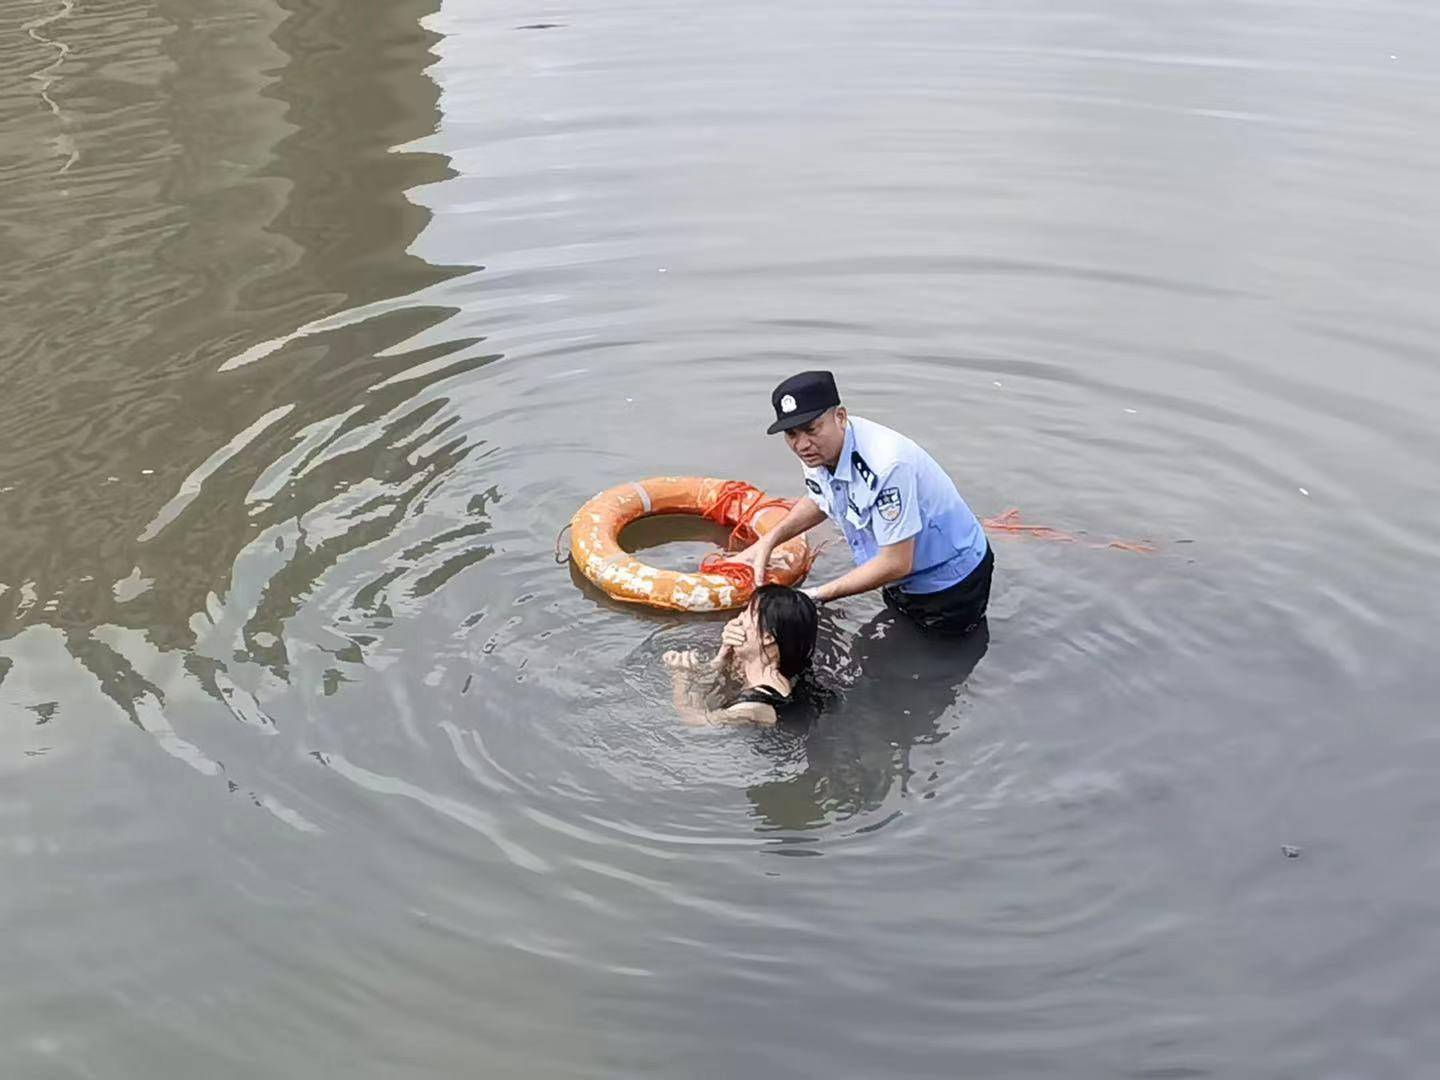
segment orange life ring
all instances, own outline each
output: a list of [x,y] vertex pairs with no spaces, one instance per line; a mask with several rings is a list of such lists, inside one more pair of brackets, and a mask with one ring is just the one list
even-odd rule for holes
[[[578,510],[571,521],[571,556],[582,574],[612,598],[674,611],[723,611],[744,607],[753,591],[752,575],[732,564],[719,568],[731,573],[670,571],[651,567],[623,550],[617,542],[621,531],[630,522],[653,514],[687,514],[706,517],[735,530],[736,538],[748,543],[774,528],[784,518],[790,503],[771,499],[753,486],[736,481],[691,477],[658,477],[620,485],[597,494]],[[776,547],[765,581],[793,586],[804,579],[813,559],[804,538],[794,538]]]

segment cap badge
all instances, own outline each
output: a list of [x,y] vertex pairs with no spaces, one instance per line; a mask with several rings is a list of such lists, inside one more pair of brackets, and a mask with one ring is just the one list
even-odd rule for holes
[[781,411],[786,414],[793,413],[797,408],[797,404],[796,399],[792,396],[787,394],[781,398],[780,405]]

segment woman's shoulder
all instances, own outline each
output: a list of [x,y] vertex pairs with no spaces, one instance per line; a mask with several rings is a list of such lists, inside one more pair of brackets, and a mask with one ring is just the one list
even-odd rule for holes
[[789,726],[808,726],[817,716],[816,702],[804,686],[791,688],[791,693],[783,693],[770,684],[759,684],[744,689],[731,703],[731,708],[752,709],[767,714],[766,723],[778,723]]
[[724,722],[740,724],[753,724],[763,726],[775,726],[779,721],[779,713],[774,705],[749,699],[738,699],[716,714]]

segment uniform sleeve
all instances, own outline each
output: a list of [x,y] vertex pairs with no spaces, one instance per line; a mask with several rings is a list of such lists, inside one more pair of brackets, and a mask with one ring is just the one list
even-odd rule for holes
[[871,521],[876,540],[880,546],[894,545],[916,536],[922,530],[915,469],[910,463],[902,461],[893,466],[879,483],[872,511]]
[[828,516],[830,512],[829,503],[823,488],[815,479],[806,474],[804,478],[805,488],[807,497]]

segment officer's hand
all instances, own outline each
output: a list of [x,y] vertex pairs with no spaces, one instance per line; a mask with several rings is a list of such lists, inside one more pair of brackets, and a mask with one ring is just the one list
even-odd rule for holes
[[733,561],[750,566],[757,586],[764,583],[764,577],[774,548],[762,538],[731,557]]

